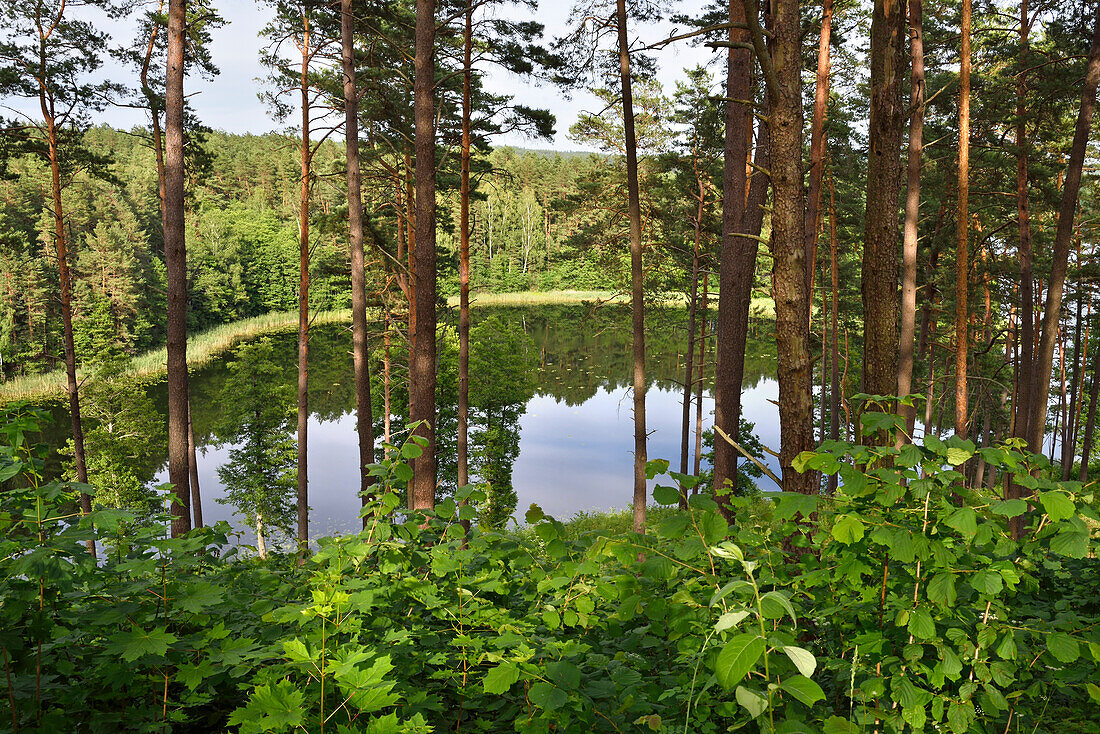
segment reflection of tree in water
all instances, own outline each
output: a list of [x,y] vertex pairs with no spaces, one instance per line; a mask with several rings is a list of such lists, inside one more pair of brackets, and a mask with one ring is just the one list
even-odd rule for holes
[[229,460],[217,470],[225,489],[225,497],[218,501],[235,507],[238,513],[255,524],[258,551],[261,558],[266,557],[266,542],[273,528],[290,535],[289,526],[295,510],[296,466],[295,441],[292,432],[292,405],[295,398],[291,384],[283,378],[281,367],[275,362],[275,351],[272,340],[265,338],[237,347],[234,360],[228,363],[228,375],[224,382],[220,404],[225,412],[218,433],[220,440],[236,445],[229,451]]
[[519,421],[535,391],[537,362],[535,342],[522,329],[520,325],[495,313],[480,320],[471,331],[470,388],[472,456],[471,465],[472,473],[486,485],[487,499],[480,516],[481,523],[493,527],[502,526],[515,510],[517,498],[512,482],[512,470],[519,453],[520,436]]

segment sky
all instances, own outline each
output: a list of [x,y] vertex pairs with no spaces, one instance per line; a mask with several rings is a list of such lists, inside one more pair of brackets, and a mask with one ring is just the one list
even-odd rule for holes
[[[264,133],[284,127],[272,119],[267,108],[257,97],[260,86],[257,79],[266,75],[258,60],[262,41],[257,35],[267,21],[267,9],[253,0],[221,0],[217,4],[227,24],[213,31],[211,54],[221,73],[212,82],[189,76],[185,89],[200,119],[212,128],[234,133]],[[567,131],[582,111],[599,111],[600,106],[588,92],[574,91],[569,98],[554,86],[537,86],[506,72],[489,68],[485,70],[485,86],[490,92],[514,95],[516,103],[550,109],[557,117],[555,141],[534,141],[517,134],[501,136],[495,144],[562,150],[585,150],[590,148],[569,140]],[[657,57],[660,65],[658,76],[668,95],[675,89],[675,80],[683,78],[682,70],[716,58],[713,50],[680,42],[666,47]],[[541,0],[536,12],[506,6],[497,12],[518,19],[535,19],[545,25],[547,39],[564,34],[570,6],[569,0]],[[142,112],[116,107],[97,114],[93,120],[124,128],[147,124]],[[646,45],[676,33],[678,29],[668,23],[640,25],[630,31],[637,44]],[[109,21],[100,16],[96,20],[111,33],[113,43],[120,46],[133,37],[135,20]],[[107,63],[102,71],[106,77],[132,83],[129,72],[114,63]],[[677,11],[686,14],[700,11],[704,0],[683,0],[677,4]],[[33,112],[35,105],[18,104],[17,109]]]

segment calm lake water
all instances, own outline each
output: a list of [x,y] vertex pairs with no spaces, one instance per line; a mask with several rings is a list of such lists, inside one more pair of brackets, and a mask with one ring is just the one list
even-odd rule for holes
[[[473,405],[497,400],[504,391],[504,405],[474,415],[501,416],[506,434],[519,450],[509,453],[512,483],[517,495],[515,518],[521,519],[532,502],[561,519],[579,512],[628,508],[632,498],[633,422],[630,388],[630,314],[625,307],[554,306],[550,307],[486,307],[473,309],[475,340],[472,349],[471,385]],[[358,524],[357,445],[349,329],[341,326],[327,326],[313,330],[310,352],[309,482],[311,537],[356,531]],[[647,328],[649,388],[647,392],[648,457],[668,459],[678,469],[686,344],[686,310],[659,309],[652,311]],[[227,420],[233,419],[234,399],[224,388],[232,355],[226,355],[192,374],[191,385],[204,518],[207,523],[223,519],[242,529],[250,525],[229,506],[216,501],[225,494],[217,469],[227,461],[232,447],[217,436]],[[744,414],[766,447],[778,448],[778,390],[774,377],[775,344],[765,324],[749,346],[743,395]],[[292,410],[296,380],[296,334],[282,333],[270,336],[288,389],[288,410]],[[453,409],[441,411],[440,436],[445,456],[454,439]],[[709,427],[713,421],[712,364],[704,384],[704,423]],[[441,383],[453,378],[453,350],[444,349]],[[166,414],[166,387],[162,384],[152,388],[159,409]],[[381,412],[381,376],[373,374],[376,415]],[[395,373],[403,370],[403,354],[394,346]],[[405,393],[394,390],[395,412],[404,407]],[[478,432],[472,429],[471,452],[477,452]],[[166,482],[166,469],[160,469],[155,482]],[[690,446],[694,450],[694,405]],[[762,479],[762,489],[774,489],[769,480]],[[394,426],[404,425],[402,416],[396,416]]]

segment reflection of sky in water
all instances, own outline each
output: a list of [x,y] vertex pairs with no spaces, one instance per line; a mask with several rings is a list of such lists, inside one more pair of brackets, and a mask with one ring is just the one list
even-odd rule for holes
[[[514,468],[513,481],[518,497],[516,516],[521,519],[530,504],[537,503],[549,514],[565,519],[579,511],[629,508],[631,504],[633,468],[633,415],[629,388],[601,389],[581,405],[570,406],[548,395],[531,398],[520,421],[520,452]],[[347,414],[336,420],[320,422],[312,416],[309,425],[310,515],[311,537],[353,532],[359,528],[358,448],[354,414]],[[647,394],[648,457],[668,459],[675,470],[679,465],[682,392],[651,388]],[[209,524],[223,519],[245,529],[244,542],[253,543],[251,528],[234,515],[233,508],[214,501],[224,495],[216,468],[227,460],[230,446],[202,448],[197,455],[204,519]],[[757,386],[745,389],[742,396],[745,417],[756,424],[756,432],[766,447],[779,449],[778,408],[768,400],[778,399],[777,382],[762,379]],[[713,398],[704,394],[704,422],[709,426],[712,422]],[[694,405],[689,446],[694,451]],[[769,455],[768,465],[778,473],[777,461]],[[762,489],[774,489],[766,478],[760,481]],[[157,482],[167,481],[166,470],[157,476]]]

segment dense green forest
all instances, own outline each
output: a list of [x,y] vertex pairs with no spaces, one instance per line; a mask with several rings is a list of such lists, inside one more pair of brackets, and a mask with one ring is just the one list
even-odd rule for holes
[[[0,0],[0,529],[0,731],[464,732],[762,732],[1100,733],[1100,503],[1095,488],[1100,363],[1094,114],[1100,78],[1100,2],[861,0],[574,0],[560,28],[546,32],[537,0],[260,0],[253,9],[265,22],[253,46],[263,72],[254,89],[279,133],[234,135],[207,126],[195,81],[219,84],[217,44],[241,8],[211,0]],[[630,475],[614,512],[555,518],[521,497],[516,474],[536,399],[630,415]],[[559,435],[548,491],[604,496],[613,482],[595,458],[589,479],[567,471],[611,444],[566,444]],[[655,432],[672,394],[680,455],[657,456]],[[538,87],[541,108],[492,88],[499,72]],[[333,499],[348,532],[325,536],[310,510]],[[661,71],[687,46],[707,56],[663,87]],[[136,110],[146,122],[124,131],[102,123],[108,109]],[[348,486],[326,486],[334,454],[355,465]],[[557,99],[580,92],[592,104],[567,120]],[[235,522],[212,521],[214,506],[230,507]],[[219,462],[199,485],[209,449]],[[522,133],[530,149],[500,144]]]

